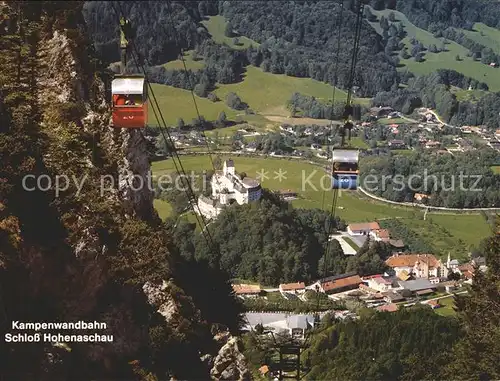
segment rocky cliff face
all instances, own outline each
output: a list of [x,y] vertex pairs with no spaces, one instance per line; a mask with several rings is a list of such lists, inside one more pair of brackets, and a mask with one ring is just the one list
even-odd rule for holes
[[[2,301],[11,318],[29,321],[105,320],[116,339],[114,343],[69,344],[70,350],[55,354],[51,344],[18,348],[0,354],[10,366],[0,369],[1,377],[48,379],[69,377],[130,379],[132,372],[142,378],[171,375],[183,378],[199,378],[202,373],[208,378],[209,370],[202,367],[200,356],[209,346],[210,331],[187,294],[169,280],[172,273],[166,238],[152,205],[153,195],[146,183],[150,170],[145,141],[140,132],[109,128],[110,114],[104,83],[96,74],[97,67],[83,33],[84,27],[80,2],[1,2],[0,45],[2,49],[0,60],[0,193],[0,289],[10,289],[10,295],[3,295]],[[26,175],[45,176],[53,183],[45,190],[26,191],[20,184]],[[229,352],[227,348],[221,358],[226,370]],[[27,358],[31,359],[29,367],[16,366]],[[8,328],[1,319],[0,328]],[[239,364],[236,354],[233,359]]]
[[225,380],[230,381],[248,381],[252,379],[250,371],[249,371],[247,362],[244,356],[241,352],[238,345],[238,339],[235,337],[227,336],[224,341],[226,341],[219,351],[213,362],[213,365],[210,373],[213,380],[221,381]]
[[[48,119],[47,111],[62,107],[66,104],[71,103],[82,105],[85,109],[81,118],[81,124],[76,126],[89,135],[92,144],[91,151],[82,154],[79,159],[82,165],[93,166],[92,155],[99,150],[110,153],[116,161],[116,169],[111,173],[114,184],[110,184],[104,179],[102,184],[106,184],[102,190],[106,196],[119,200],[126,209],[129,215],[151,221],[155,216],[153,205],[153,193],[150,182],[150,166],[146,141],[140,130],[117,129],[110,127],[110,110],[104,84],[101,80],[95,77],[93,72],[84,67],[84,57],[75,57],[74,42],[62,31],[55,30],[51,35],[46,35],[38,44],[38,67],[43,68],[37,78],[39,92],[38,96],[44,119]],[[54,140],[63,138],[58,129],[47,129]],[[59,163],[50,163],[57,167]]]
[[119,188],[122,201],[126,203],[131,213],[142,219],[149,220],[157,215],[153,208],[153,193],[151,179],[151,168],[145,139],[139,130],[122,131],[122,145],[123,159],[119,164]]

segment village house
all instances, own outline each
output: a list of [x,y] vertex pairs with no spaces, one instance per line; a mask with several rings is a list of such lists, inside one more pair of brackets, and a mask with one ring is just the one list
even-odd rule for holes
[[375,308],[381,312],[394,312],[398,310],[398,306],[396,304],[392,303],[388,304],[386,304]]
[[389,230],[385,229],[377,229],[379,230],[374,230],[369,233],[369,236],[373,238],[375,241],[388,242],[390,239],[390,235]]
[[298,282],[296,283],[281,284],[280,283],[279,288],[280,293],[284,296],[287,296],[284,294],[297,294],[305,292],[305,284],[302,282]]
[[455,291],[458,287],[458,285],[459,285],[457,281],[446,281],[440,283],[440,286],[444,286],[445,290],[447,293],[451,293]]
[[244,315],[244,319],[247,324],[242,328],[245,330],[252,331],[258,325],[276,332],[286,332],[291,336],[295,338],[303,338],[308,331],[314,327],[315,321],[314,315],[279,313],[267,313],[249,312]]
[[441,143],[437,141],[427,141],[425,144],[425,148],[429,149],[433,149],[438,148],[441,146]]
[[378,277],[373,277],[369,278],[367,282],[369,287],[374,290],[381,292],[389,291],[392,287],[392,280],[381,276],[376,276]]
[[406,290],[410,292],[414,296],[423,296],[431,294],[435,292],[436,286],[427,279],[414,279],[416,280],[403,281],[399,281],[398,283],[401,290]]
[[448,276],[448,270],[446,266],[432,254],[395,254],[386,260],[386,264],[394,270],[396,276],[400,277],[400,275],[406,276],[411,274],[416,278],[425,278],[427,279],[431,277],[440,278],[444,278]]
[[396,303],[404,301],[405,299],[400,293],[393,291],[389,291],[385,293],[384,300],[388,303]]
[[463,276],[466,280],[471,281],[473,277],[475,270],[474,266],[470,263],[466,263],[459,266],[456,272],[457,272]]
[[452,261],[450,253],[448,253],[448,256],[446,264],[447,268],[452,271],[455,272],[457,271],[460,264],[458,260],[454,259]]
[[250,142],[249,144],[243,147],[246,151],[251,152],[256,152],[257,148],[257,144],[254,142]]
[[359,223],[351,224],[347,226],[347,230],[348,234],[353,236],[356,235],[369,235],[371,231],[380,230],[380,225],[376,222],[370,222],[368,223]]
[[328,294],[334,294],[342,292],[348,291],[359,288],[360,285],[363,284],[363,280],[355,273],[348,273],[344,274],[325,278],[318,281],[313,285],[317,290],[317,291]]
[[389,239],[388,244],[389,242],[389,244],[393,250],[393,252],[400,252],[405,249],[405,245],[406,246],[403,240],[397,239]]
[[485,267],[486,265],[486,258],[484,257],[476,257],[471,260],[471,264],[474,266],[480,267]]
[[239,284],[233,284],[232,287],[236,295],[236,296],[243,297],[255,297],[260,295],[262,291],[259,285]]
[[370,114],[373,116],[380,118],[388,116],[390,113],[394,111],[393,108],[389,107],[385,107],[379,106],[381,107],[374,107],[370,108]]
[[285,200],[292,200],[297,198],[298,196],[297,192],[292,191],[291,189],[286,189],[288,190],[281,190],[279,191],[279,195]]

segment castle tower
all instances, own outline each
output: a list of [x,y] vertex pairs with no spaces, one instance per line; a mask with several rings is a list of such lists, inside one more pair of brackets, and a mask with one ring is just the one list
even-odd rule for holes
[[232,159],[229,159],[224,162],[223,171],[224,175],[231,174],[231,175],[235,175],[235,170],[234,163]]

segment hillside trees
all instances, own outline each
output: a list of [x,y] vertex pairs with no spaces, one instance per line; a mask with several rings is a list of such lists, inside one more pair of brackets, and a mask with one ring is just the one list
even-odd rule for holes
[[[343,28],[338,38],[336,22],[339,5],[326,2],[302,3],[284,1],[280,3],[254,2],[228,2],[219,8],[227,20],[226,34],[231,34],[232,28],[262,44],[257,48],[248,48],[247,52],[235,50],[220,46],[216,49],[230,50],[231,54],[219,59],[217,65],[207,64],[215,69],[209,75],[220,83],[233,83],[240,79],[239,54],[246,54],[249,61],[240,61],[245,65],[249,63],[272,73],[311,78],[345,87],[347,83],[354,33],[351,27],[354,23],[355,15],[349,10],[345,11]],[[136,45],[144,62],[153,66],[175,59],[182,50],[196,49],[196,54],[206,61],[216,54],[201,47],[210,42],[206,29],[201,25],[202,13],[215,14],[217,3],[195,1],[186,3],[174,1],[172,5],[174,24],[180,39],[175,40],[166,3],[150,2],[128,2],[123,5],[124,12],[130,19],[137,32]],[[369,25],[364,23],[362,30],[361,45],[355,83],[360,89],[360,95],[371,95],[378,91],[390,89],[397,78],[394,60],[384,53],[383,41]],[[118,25],[114,9],[109,2],[86,2],[85,15],[98,52],[108,62],[119,61],[118,42]],[[167,74],[160,68],[150,68],[155,72],[153,76],[154,81],[188,89],[188,84],[173,73]],[[334,78],[334,66],[331,60],[339,38],[342,42],[340,54],[338,78]],[[190,86],[200,83],[198,77]],[[147,24],[142,20],[151,20]],[[272,22],[268,16],[273,15]]]
[[249,107],[248,106],[248,105],[242,101],[240,97],[235,93],[234,92],[230,92],[226,97],[226,102],[227,106],[235,110],[243,110]]
[[402,310],[392,313],[371,311],[357,320],[332,323],[325,320],[325,328],[312,336],[310,347],[304,352],[304,358],[310,362],[312,369],[307,376],[308,380],[329,379],[368,379],[393,380],[439,379],[441,367],[446,364],[448,352],[459,337],[459,326],[455,320],[438,316],[427,305],[409,310]]
[[[266,191],[264,198],[257,202],[245,205],[233,205],[225,210],[209,227],[217,249],[209,248],[203,238],[194,231],[195,226],[191,225],[192,232],[187,236],[188,227],[182,226],[184,239],[183,247],[179,248],[181,255],[189,259],[195,258],[199,261],[206,261],[211,268],[219,268],[233,278],[250,279],[266,284],[277,284],[281,282],[304,281],[315,279],[318,275],[318,264],[326,238],[325,224],[329,219],[327,213],[317,210],[294,209],[274,195]],[[338,219],[330,222],[343,229],[346,225]],[[335,270],[341,273],[345,271],[345,264]],[[340,251],[337,255],[342,258],[344,254]]]
[[485,241],[482,253],[485,257],[488,268],[485,273],[479,270],[475,272],[474,279],[470,292],[464,296],[460,295],[456,297],[456,309],[458,313],[458,317],[464,329],[464,337],[456,345],[453,352],[452,360],[448,365],[444,373],[444,377],[450,377],[463,380],[479,379],[483,380],[496,379],[500,378],[500,365],[498,361],[500,357],[500,301],[500,217],[497,216],[496,226],[491,237]]
[[[330,119],[337,120],[342,118],[345,107],[345,102],[340,101],[336,101],[332,107],[331,102],[327,103],[321,102],[314,97],[313,97],[295,92],[287,103],[287,108],[294,111],[294,113],[300,112],[302,116],[318,119]],[[355,120],[359,120],[362,113],[361,106],[358,104],[353,104],[353,117]]]
[[[186,50],[192,49],[201,41],[209,37],[205,30],[199,28],[198,24],[201,20],[198,8],[198,2],[172,2],[172,16],[179,39],[175,39],[166,2],[121,2],[120,7],[131,22],[136,31],[135,45],[141,55],[153,65],[157,65],[176,58],[182,48]],[[90,32],[94,39],[96,50],[105,61],[112,62],[119,61],[119,29],[118,16],[114,9],[118,6],[105,1],[84,2],[84,14]],[[209,2],[203,2],[206,6],[213,7]]]
[[326,212],[316,209],[295,209],[274,194],[264,189],[264,196],[260,201],[244,205],[234,205],[225,209],[209,227],[215,246],[209,248],[203,237],[195,232],[195,224],[190,224],[183,221],[166,221],[176,242],[176,237],[183,237],[183,242],[178,244],[178,252],[189,261],[197,260],[207,264],[210,268],[219,269],[230,277],[256,281],[264,285],[275,285],[285,282],[305,281],[309,282],[325,276],[337,275],[353,271],[365,276],[385,271],[385,260],[392,252],[387,244],[368,241],[360,250],[357,256],[345,256],[338,241],[334,240],[330,242],[328,253],[325,260],[326,238],[329,224],[333,224],[333,229],[345,230],[346,224],[337,218],[333,219]]
[[373,105],[387,105],[405,113],[411,113],[416,107],[426,107],[435,109],[442,118],[453,125],[484,125],[491,129],[500,129],[500,115],[498,111],[500,107],[500,93],[488,93],[475,103],[467,101],[458,101],[455,96],[450,90],[451,86],[466,89],[470,88],[474,89],[487,90],[488,86],[484,83],[465,76],[453,70],[439,69],[435,73],[408,79],[408,86],[404,89],[392,90],[388,92],[379,92],[372,101]]
[[[284,1],[271,3],[267,2],[251,2],[227,2],[223,14],[235,27],[240,33],[261,43],[258,49],[261,56],[263,70],[279,74],[285,73],[300,77],[308,77],[330,83],[335,83],[342,88],[347,85],[350,57],[352,50],[354,15],[351,11],[344,11],[344,22],[340,39],[342,43],[340,54],[338,79],[333,78],[334,65],[331,58],[336,48],[337,34],[336,16],[339,11],[338,5],[327,2],[316,2],[309,4]],[[385,55],[381,39],[365,21],[362,28],[361,45],[355,83],[360,87],[360,95],[374,94],[375,92],[390,88],[397,77],[394,65],[391,58]],[[304,58],[297,60],[299,56]]]
[[482,22],[492,27],[500,27],[500,10],[495,2],[478,0],[458,1],[439,0],[430,2],[424,1],[420,2],[416,1],[411,2],[399,0],[396,5],[396,9],[405,14],[412,23],[421,28],[430,30],[438,28],[443,30],[449,27],[461,28],[471,30],[474,22]]
[[[493,173],[490,167],[498,161],[498,154],[496,150],[486,148],[482,150],[438,157],[424,152],[417,152],[409,156],[375,157],[367,158],[361,161],[361,183],[366,179],[372,193],[394,201],[403,202],[412,202],[414,193],[425,193],[430,196],[429,205],[453,208],[465,208],[492,207],[500,205],[500,196],[498,192],[500,185],[500,175]],[[409,179],[411,174],[413,177],[410,185]],[[376,184],[372,181],[376,179]]]

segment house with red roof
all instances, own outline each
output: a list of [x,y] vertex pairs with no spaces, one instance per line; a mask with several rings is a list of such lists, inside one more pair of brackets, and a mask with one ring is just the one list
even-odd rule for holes
[[356,223],[348,225],[347,230],[348,234],[351,235],[369,235],[371,231],[380,230],[380,225],[376,222],[369,222],[367,223]]
[[377,230],[371,231],[369,235],[376,241],[387,242],[390,240],[390,235],[389,230],[385,229],[379,229]]
[[297,283],[280,284],[279,286],[279,290],[281,294],[297,294],[305,292],[305,283],[303,282],[295,282]]

